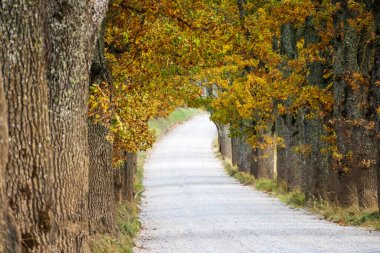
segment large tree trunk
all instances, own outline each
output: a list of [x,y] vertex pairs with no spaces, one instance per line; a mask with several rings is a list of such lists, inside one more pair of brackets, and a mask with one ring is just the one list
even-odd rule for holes
[[[0,73],[0,253],[4,253],[6,249],[7,237],[7,232],[8,228],[7,227],[6,216],[8,212],[8,202],[6,198],[5,187],[5,169],[7,163],[8,149],[8,135],[7,116],[6,103],[4,93],[2,78],[1,71]],[[1,64],[0,67],[1,70]]]
[[122,189],[123,185],[122,176],[122,167],[118,168],[116,168],[113,170],[113,174],[114,192],[114,197],[115,203],[116,205],[121,203],[123,198],[122,195]]
[[46,3],[47,12],[46,27],[47,36],[46,40],[48,73],[48,80],[50,92],[50,102],[49,106],[52,147],[53,151],[54,181],[52,204],[56,220],[54,227],[58,234],[58,238],[52,242],[60,252],[86,252],[88,235],[88,200],[89,168],[87,124],[87,110],[89,75],[90,67],[93,57],[94,44],[100,23],[103,18],[107,4],[107,0],[87,1],[79,1],[75,0],[61,1],[56,0]]
[[366,73],[361,69],[358,61],[361,58],[359,45],[360,39],[359,33],[350,25],[348,20],[355,17],[354,11],[350,10],[347,0],[337,1],[343,7],[334,14],[335,36],[334,72],[335,76],[334,85],[334,115],[336,119],[337,146],[339,151],[343,157],[339,160],[338,167],[340,175],[341,188],[339,196],[339,200],[342,206],[360,207],[364,209],[377,207],[376,172],[376,167],[374,163],[376,156],[375,131],[370,127],[373,120],[374,114],[368,104],[370,94],[368,89],[369,85],[365,81],[363,82],[355,76],[359,74],[366,79]]
[[273,179],[274,177],[274,155],[275,147],[273,146],[269,146],[264,149],[257,149],[257,159],[256,157],[257,163],[257,168],[255,178]]
[[301,132],[303,121],[301,113],[296,114],[298,115],[287,114],[285,128],[286,126],[285,145],[285,151],[287,174],[287,178],[286,182],[288,191],[294,191],[301,190],[303,185],[302,178],[302,174],[305,167],[305,159],[302,154],[295,149],[302,143],[302,136]]
[[[252,150],[251,173],[256,178],[273,179],[275,176],[275,145],[271,144],[265,143],[265,146],[260,145]],[[275,129],[270,130],[268,129],[267,131],[260,134],[259,141],[264,142],[263,136],[265,135],[263,133],[268,134],[274,135]]]
[[331,163],[329,157],[326,153],[321,153],[322,148],[327,148],[327,144],[322,141],[321,138],[324,133],[323,123],[323,119],[319,118],[314,119],[309,119],[304,122],[305,134],[305,143],[310,146],[310,150],[308,166],[305,166],[305,183],[306,187],[305,189],[306,199],[326,199],[327,196],[329,176],[331,172]]
[[[304,162],[302,156],[298,153],[294,152],[296,147],[301,144],[301,130],[300,128],[302,120],[298,113],[293,114],[287,113],[284,118],[284,122],[279,124],[283,126],[282,130],[283,132],[280,137],[284,138],[285,144],[285,161],[281,161],[286,163],[286,176],[287,174],[286,183],[289,191],[300,190],[302,183],[302,170],[304,166]],[[290,59],[294,59],[297,57],[296,38],[296,31],[291,24],[284,24],[281,29],[281,48],[280,50],[281,54],[286,55]],[[285,77],[289,75],[287,70],[283,72]],[[280,117],[279,120],[283,120]],[[292,101],[288,101],[287,103]]]
[[[310,146],[310,153],[307,158],[309,166],[305,166],[303,174],[304,182],[304,189],[307,199],[326,199],[327,192],[328,178],[331,167],[330,159],[326,152],[322,154],[321,150],[329,148],[328,147],[327,143],[323,141],[321,137],[325,134],[324,127],[324,123],[328,120],[319,116],[318,117],[318,112],[310,112],[314,114],[314,118],[304,120],[303,130],[304,130],[303,136],[304,142],[307,146]],[[309,69],[308,82],[312,85],[318,86],[322,89],[326,87],[323,78],[323,64],[319,61],[315,61],[308,64]],[[305,32],[304,36],[305,38],[305,46],[313,45],[321,41],[314,25],[314,20],[311,16],[306,19]]]
[[241,137],[239,139],[239,154],[237,162],[238,170],[249,174],[251,170],[252,154],[252,146],[250,145],[246,142],[247,138],[247,135],[243,126],[242,127],[241,125],[240,130],[242,133]]
[[238,164],[239,171],[245,172],[249,174],[251,170],[252,152],[252,147],[248,144],[247,144],[245,140],[241,139],[240,142],[241,142],[240,149],[240,154]]
[[114,171],[114,192],[116,203],[120,203],[124,201],[130,201],[134,198],[135,192],[134,193],[135,176],[137,169],[137,153],[132,153],[124,152],[125,160],[121,167]]
[[[115,208],[114,185],[112,159],[113,149],[113,144],[107,140],[108,129],[105,125],[109,125],[108,122],[96,123],[93,118],[88,118],[88,124],[89,128],[88,132],[90,169],[89,176],[89,223],[90,233],[104,232],[113,233],[115,226],[115,222],[114,218]],[[90,85],[95,84],[99,84],[104,81],[111,84],[112,80],[111,74],[108,68],[104,54],[104,43],[105,21],[103,21],[96,44],[96,48],[91,68],[90,81]]]
[[126,153],[126,159],[123,165],[122,170],[123,185],[122,190],[122,195],[123,200],[130,201],[134,198],[135,192],[134,193],[135,176],[137,169],[137,154],[135,153]]
[[[5,180],[5,176],[6,166],[8,158],[8,143],[9,137],[8,133],[7,110],[7,103],[5,99],[3,84],[2,71],[0,71],[0,249],[0,253],[17,253],[21,252],[21,247],[19,231],[11,211],[8,205],[8,199],[6,195]],[[0,70],[2,69],[3,60],[0,60]]]
[[112,150],[112,143],[108,142],[106,138],[108,132],[107,128],[99,124],[93,124],[89,118],[89,131],[88,135],[89,145],[90,167],[89,184],[89,219],[90,233],[105,232],[113,233],[115,226],[114,220],[115,206],[115,200],[113,190],[113,183]]
[[[344,78],[349,67],[353,68],[357,70],[358,66],[345,66],[347,65],[346,61],[352,62],[356,56],[355,44],[352,52],[349,47],[347,50],[350,55],[345,56],[345,44],[349,43],[348,39],[353,40],[356,35],[354,31],[345,24],[344,29],[345,34],[344,37],[338,35],[342,32],[339,28],[342,22],[347,18],[347,14],[342,11],[335,14],[335,21],[337,29],[336,36],[334,58],[334,72],[335,76],[334,85],[334,116],[336,119],[335,129],[337,134],[337,141],[338,151],[343,154],[346,155],[353,150],[353,146],[351,142],[352,130],[347,122],[347,104],[349,96],[350,89]],[[338,169],[340,186],[338,190],[338,202],[343,206],[358,207],[357,188],[354,178],[354,167],[350,159],[341,159]]]
[[[286,185],[287,177],[288,177],[287,172],[287,165],[285,151],[286,149],[281,144],[277,144],[276,147],[276,155],[277,157],[276,162],[277,182],[280,186]],[[275,131],[277,136],[283,138],[285,138],[285,133],[286,135],[284,120],[285,116],[281,117],[276,118],[276,127]]]
[[231,138],[228,136],[229,132],[229,127],[228,125],[224,125],[218,124],[218,134],[219,150],[224,157],[230,160],[232,159],[232,147]]
[[233,165],[233,166],[237,166],[238,164],[239,159],[240,155],[240,141],[239,137],[232,137],[231,140],[232,157],[231,161]]
[[[376,37],[375,42],[375,62],[374,75],[373,86],[375,90],[376,100],[374,107],[379,109],[380,105],[380,86],[376,83],[380,81],[380,0],[375,0],[374,7],[375,29],[375,33]],[[378,112],[376,117],[376,130],[377,158],[376,164],[377,170],[377,177],[378,197],[378,207],[380,212],[380,135],[379,137],[380,129],[380,117]]]
[[[359,206],[363,209],[369,209],[373,210],[377,209],[377,202],[378,198],[377,193],[377,177],[376,160],[377,156],[376,147],[376,129],[375,125],[376,117],[376,109],[373,108],[374,96],[372,86],[374,44],[372,43],[365,47],[359,46],[365,44],[373,39],[373,30],[369,30],[363,29],[360,33],[360,35],[357,60],[360,68],[360,71],[366,80],[366,82],[359,92],[357,106],[360,112],[360,118],[364,119],[363,123],[358,125],[360,126],[355,133],[355,137],[360,145],[355,146],[356,150],[356,162],[359,166],[358,188]],[[365,1],[366,4],[372,6],[369,1]]]
[[3,1],[0,5],[1,46],[0,55],[2,78],[8,104],[9,133],[10,137],[7,168],[6,172],[7,192],[10,205],[21,233],[22,247],[22,252],[52,252],[53,250],[50,246],[51,220],[52,222],[50,193],[52,168],[51,161],[52,156],[50,138],[48,112],[48,87],[46,77],[46,65],[43,39],[44,33],[43,24],[44,8],[43,1]]

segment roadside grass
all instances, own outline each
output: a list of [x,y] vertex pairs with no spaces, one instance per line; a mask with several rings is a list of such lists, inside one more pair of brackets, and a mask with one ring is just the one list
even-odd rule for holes
[[344,208],[332,205],[328,203],[319,201],[315,201],[314,203],[308,205],[308,210],[313,213],[315,213],[327,220],[341,225],[346,225],[359,226],[371,229],[380,231],[380,216],[379,212],[371,210],[360,210]]
[[[358,226],[380,231],[380,216],[379,212],[371,210],[355,210],[344,208],[325,202],[317,200],[307,202],[305,194],[299,191],[291,192],[286,192],[286,185],[279,185],[277,180],[269,179],[256,179],[247,173],[238,171],[237,167],[232,165],[230,161],[224,158],[224,166],[228,175],[234,177],[242,184],[251,186],[260,191],[267,193],[272,196],[274,196],[284,203],[294,208],[302,208],[327,220],[342,225]],[[219,153],[218,157],[222,157]]]
[[[133,253],[134,244],[133,239],[141,229],[141,225],[138,214],[139,212],[139,207],[144,189],[143,183],[144,163],[147,157],[147,152],[138,152],[137,167],[135,182],[135,197],[133,201],[124,203],[117,207],[116,210],[115,219],[117,228],[115,234],[101,234],[93,236],[90,241],[91,252],[96,253]],[[157,137],[159,138],[176,125],[184,122],[194,116],[202,112],[201,110],[190,108],[179,108],[166,118],[158,118],[150,121],[149,125],[152,130],[156,131]]]
[[233,177],[237,179],[241,184],[246,185],[254,185],[255,182],[254,177],[246,173],[241,172],[237,170],[237,168],[232,165],[229,161],[225,160],[225,168],[227,172],[228,175]]

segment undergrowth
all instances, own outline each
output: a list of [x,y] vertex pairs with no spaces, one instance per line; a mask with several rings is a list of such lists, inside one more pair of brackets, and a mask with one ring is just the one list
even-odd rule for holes
[[[117,207],[115,218],[117,227],[115,234],[99,234],[93,237],[90,242],[91,252],[98,253],[132,253],[134,245],[133,239],[141,229],[141,224],[138,217],[139,205],[141,201],[141,197],[144,190],[143,181],[143,169],[145,160],[147,156],[146,152],[139,152],[138,157],[135,184],[135,197],[133,201],[124,203]],[[180,108],[176,110],[166,118],[160,118],[152,120],[149,123],[150,128],[155,131],[158,137],[160,137],[175,125],[183,122],[200,113],[201,110],[190,108]]]
[[265,192],[276,197],[284,203],[295,208],[303,208],[328,220],[343,225],[361,226],[376,230],[380,230],[380,213],[369,210],[353,210],[341,207],[325,202],[318,200],[310,201],[306,201],[305,194],[299,191],[289,192],[286,189],[286,185],[278,185],[277,180],[269,179],[256,179],[251,175],[247,173],[238,171],[236,167],[232,165],[230,161],[224,160],[225,167],[227,174],[237,179],[241,184],[253,186],[257,190]]

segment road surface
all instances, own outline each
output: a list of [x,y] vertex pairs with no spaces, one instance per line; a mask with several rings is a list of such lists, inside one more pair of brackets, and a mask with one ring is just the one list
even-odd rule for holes
[[363,229],[339,226],[320,219],[301,210],[294,210],[281,203],[276,199],[247,186],[244,186],[225,174],[221,163],[215,156],[212,150],[212,144],[217,132],[216,127],[209,121],[208,115],[203,114],[174,129],[155,146],[146,162],[144,183],[146,188],[142,205],[141,220],[144,227],[136,241],[135,253],[277,253],[296,253],[300,252],[309,253],[357,252],[364,253],[380,253],[380,233],[367,231]]

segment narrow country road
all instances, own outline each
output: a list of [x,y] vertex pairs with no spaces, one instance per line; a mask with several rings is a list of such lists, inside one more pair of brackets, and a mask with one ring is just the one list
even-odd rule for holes
[[321,220],[300,210],[294,210],[284,205],[277,200],[263,193],[254,191],[251,187],[243,186],[225,174],[221,163],[215,156],[212,150],[212,143],[216,135],[216,127],[209,121],[208,115],[203,114],[174,129],[156,145],[146,163],[144,184],[146,188],[143,200],[141,218],[143,225],[143,229],[136,241],[135,253],[249,253],[253,252],[272,253],[296,253],[300,252],[309,253],[319,252],[324,253],[341,252],[380,253],[380,233],[367,231],[359,228],[343,227]]

